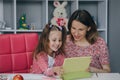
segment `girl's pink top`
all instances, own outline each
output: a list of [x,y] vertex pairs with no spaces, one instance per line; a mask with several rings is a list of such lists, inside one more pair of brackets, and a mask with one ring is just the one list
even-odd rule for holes
[[[54,76],[55,74],[53,71],[53,69],[48,67],[48,55],[44,52],[40,52],[37,56],[37,61],[34,57],[33,62],[33,64],[31,68],[31,73],[37,73],[38,75],[38,73],[47,75],[48,76]],[[62,66],[62,65],[64,61],[65,56],[60,54],[59,56],[58,54],[55,58],[55,62],[53,66],[55,67],[56,66]]]
[[100,37],[99,37],[95,43],[89,46],[85,47],[81,47],[76,45],[70,40],[68,40],[66,45],[65,48],[66,56],[69,57],[75,57],[88,56],[92,56],[92,60],[91,61],[90,66],[95,67],[99,69],[102,69],[102,65],[110,64],[109,63],[109,55],[107,46],[104,40]]

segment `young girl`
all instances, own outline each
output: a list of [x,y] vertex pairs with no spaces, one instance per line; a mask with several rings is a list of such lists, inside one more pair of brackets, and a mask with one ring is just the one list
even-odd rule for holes
[[44,74],[48,76],[61,75],[63,72],[63,70],[61,66],[62,66],[65,56],[64,51],[64,47],[66,36],[66,31],[65,27],[61,26],[57,26],[49,24],[47,24],[44,29],[42,33],[41,34],[38,45],[34,52],[33,59],[33,64],[31,70],[32,73],[39,73]]

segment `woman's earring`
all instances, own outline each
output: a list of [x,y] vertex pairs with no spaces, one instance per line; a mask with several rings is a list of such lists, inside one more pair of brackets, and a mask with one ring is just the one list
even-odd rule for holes
[[89,31],[90,31],[91,27],[90,27],[86,30]]

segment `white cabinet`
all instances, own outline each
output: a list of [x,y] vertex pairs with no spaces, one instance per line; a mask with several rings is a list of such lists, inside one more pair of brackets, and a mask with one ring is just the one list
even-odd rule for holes
[[[12,0],[0,0],[0,32],[2,33],[6,33],[10,32],[11,33],[12,31],[12,34],[15,30],[15,16],[14,5],[14,1]],[[10,30],[7,29],[10,28]]]
[[[16,26],[17,24],[16,31],[17,32],[41,32],[44,26],[47,22],[47,14],[46,10],[47,12],[46,7],[46,1],[44,0],[16,0],[16,19],[17,23]],[[30,26],[34,26],[34,29],[25,30],[21,30],[17,29],[19,28],[19,20],[22,15],[26,14],[24,15],[26,15],[26,24]]]
[[[54,0],[0,0],[0,33],[13,33],[30,32],[41,32],[45,25],[45,24],[49,22],[53,16],[53,11],[55,7],[53,5]],[[96,23],[98,27],[98,32],[99,30],[100,34],[106,41],[107,43],[107,34],[108,28],[107,30],[108,24],[108,0],[58,0],[61,4],[63,1],[67,1],[68,3],[66,7],[65,7],[67,11],[68,16],[67,16],[69,20],[70,15],[77,9],[84,9],[88,11],[89,11]],[[24,15],[25,13],[26,19],[26,25],[33,27],[34,25],[34,28],[27,30],[19,29],[20,25],[20,21],[19,21],[21,16]],[[1,26],[1,21],[3,23],[4,21],[5,25],[6,26]]]

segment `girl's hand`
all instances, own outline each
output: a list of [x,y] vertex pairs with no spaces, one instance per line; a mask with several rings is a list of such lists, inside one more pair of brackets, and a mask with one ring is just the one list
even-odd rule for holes
[[90,72],[90,68],[87,68],[86,71],[89,72]]
[[32,66],[30,66],[30,72],[32,72]]
[[54,71],[56,75],[61,76],[64,72],[63,68],[60,66],[56,67],[53,67],[53,71]]

